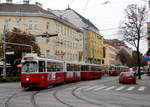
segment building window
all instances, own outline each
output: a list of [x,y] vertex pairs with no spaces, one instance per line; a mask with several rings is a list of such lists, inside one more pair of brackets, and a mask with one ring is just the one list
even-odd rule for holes
[[59,33],[61,32],[61,28],[60,24],[56,24],[56,32]]
[[49,56],[50,55],[50,51],[48,50],[46,50],[46,55]]
[[9,29],[11,20],[10,19],[6,19],[8,20],[5,20],[5,24],[3,25],[5,25],[5,29]]
[[16,28],[20,28],[20,21],[17,21],[16,24]]
[[31,29],[32,29],[33,23],[34,22],[30,21],[28,23],[28,28]]
[[69,41],[66,41],[66,47],[69,48]]
[[105,63],[103,59],[102,62],[103,65]]
[[50,23],[48,21],[46,24],[46,30],[50,30]]
[[32,29],[33,24],[32,21],[29,21],[28,24],[28,28],[31,29]]
[[64,40],[64,45],[65,49],[67,46],[67,42],[68,41]]
[[39,29],[39,22],[35,21],[34,22],[34,29],[37,30]]

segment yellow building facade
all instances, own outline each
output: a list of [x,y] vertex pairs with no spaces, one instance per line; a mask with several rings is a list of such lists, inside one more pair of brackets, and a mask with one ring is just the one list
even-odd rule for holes
[[[36,5],[32,5],[28,4],[24,5],[25,4],[0,4],[0,6],[2,6],[5,8],[2,10],[0,10],[0,34],[2,38],[3,33],[4,25],[8,25],[5,27],[10,31],[15,27],[21,30],[31,34],[35,35],[36,39],[41,51],[41,54],[54,57],[58,57],[57,58],[69,61],[82,61],[82,56],[80,56],[80,52],[81,54],[83,50],[83,32],[75,26],[72,24],[56,16]],[[48,38],[36,37],[36,35],[44,34],[42,33],[54,34],[58,34],[58,36]],[[34,7],[38,10],[34,10],[35,8]],[[9,7],[6,6],[10,5],[9,6]]]
[[147,35],[148,37],[147,36],[148,44],[148,51],[150,48],[150,22],[148,22],[147,25]]
[[105,62],[105,66],[115,65],[119,63],[116,59],[117,59],[116,56],[118,52],[118,50],[114,47],[106,43],[105,44],[106,53]]
[[104,64],[105,62],[104,63],[105,55],[105,48],[103,42],[103,37],[99,34],[91,30],[88,31],[87,43],[88,47],[87,45],[87,54],[89,62],[94,63],[100,64]]

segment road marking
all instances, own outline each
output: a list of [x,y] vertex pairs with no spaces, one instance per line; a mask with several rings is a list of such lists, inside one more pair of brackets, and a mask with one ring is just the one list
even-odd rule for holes
[[142,86],[137,90],[140,91],[144,91],[146,87]]
[[121,90],[125,88],[126,87],[122,86],[115,89],[118,91]]
[[104,88],[106,88],[106,86],[100,86],[97,88],[93,90],[96,91],[100,90]]
[[134,89],[136,87],[130,87],[126,90],[129,91],[130,91]]
[[114,86],[104,89],[106,91],[110,90],[116,87]]
[[98,87],[99,86],[95,86],[85,89],[88,90],[86,91],[91,90]]

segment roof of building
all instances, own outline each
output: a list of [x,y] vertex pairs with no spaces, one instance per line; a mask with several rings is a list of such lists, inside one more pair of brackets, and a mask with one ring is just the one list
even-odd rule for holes
[[105,39],[104,42],[116,47],[118,46],[122,46],[126,47],[128,46],[124,43],[125,42],[117,39]]
[[0,12],[24,12],[39,13],[50,14],[55,16],[56,15],[52,13],[46,10],[45,10],[39,6],[38,5],[30,4],[16,4],[10,3],[12,4],[5,3],[1,3],[0,6]]
[[[82,21],[84,23],[87,25],[89,26],[87,27],[91,27],[98,31],[100,30],[90,21],[78,13],[74,10],[68,7],[67,9],[63,10],[52,10],[50,11],[54,12],[54,15],[56,11],[57,12],[61,13],[62,11],[62,15],[59,16],[65,15],[66,12],[71,11],[77,15],[78,17],[79,15],[79,17]],[[66,16],[65,16],[66,18],[68,17]],[[57,15],[57,14],[56,13],[56,15]]]
[[75,13],[81,18],[83,22],[97,30],[99,30],[93,23],[78,13],[74,10],[70,8],[65,9],[67,10],[71,10]]
[[5,3],[0,3],[0,13],[4,14],[5,12],[7,16],[8,15],[11,14],[16,15],[21,12],[21,15],[28,15],[35,16],[33,15],[37,16],[50,17],[56,20],[69,26],[79,31],[81,31],[80,29],[75,26],[75,25],[68,21],[63,19],[60,17],[59,17],[53,13],[47,10],[46,10],[39,6],[34,4],[21,4]]

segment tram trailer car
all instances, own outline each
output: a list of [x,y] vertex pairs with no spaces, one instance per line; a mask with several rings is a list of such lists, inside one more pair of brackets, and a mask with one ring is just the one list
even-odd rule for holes
[[[98,68],[98,65],[94,64],[89,65],[89,64],[73,62],[65,62],[60,60],[56,60],[45,58],[38,57],[37,54],[28,54],[22,58],[22,62],[21,60],[23,67],[22,65],[21,78],[21,84],[22,88],[41,87],[48,87],[49,85],[60,84],[66,82],[73,82],[81,80],[92,79],[101,78],[101,73]],[[92,69],[87,69],[87,68],[91,68]]]
[[80,75],[82,63],[76,62],[70,62],[66,61],[65,64],[66,71],[65,82],[69,82],[80,81],[81,79],[81,73]]
[[84,80],[97,79],[102,77],[102,72],[100,72],[101,70],[100,69],[100,65],[96,64],[85,64],[87,65],[82,65],[81,72],[81,79]]

